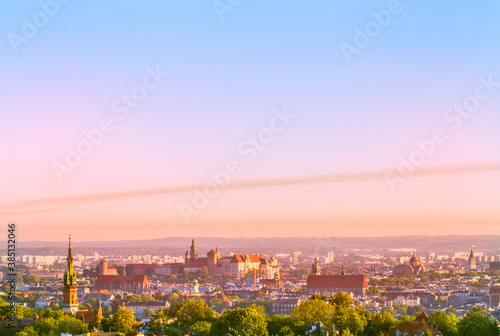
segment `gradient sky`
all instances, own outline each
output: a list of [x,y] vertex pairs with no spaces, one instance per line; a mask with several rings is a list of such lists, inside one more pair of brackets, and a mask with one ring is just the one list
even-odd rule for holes
[[[481,78],[500,82],[500,6],[499,2],[401,1],[392,17],[348,63],[341,49],[342,43],[354,45],[357,28],[364,30],[375,20],[372,13],[387,9],[391,1],[244,1],[219,16],[211,1],[71,1],[57,6],[51,18],[40,11],[56,0],[26,1],[0,1],[0,221],[6,225],[0,236],[5,242],[7,222],[16,221],[18,240],[64,240],[70,232],[75,240],[110,240],[190,236],[254,237],[263,236],[369,236],[467,234],[500,234],[500,108],[500,85],[456,128],[444,119],[445,112],[474,95]],[[192,205],[195,187],[211,183],[210,172],[222,171],[230,160],[238,161],[242,172],[232,177],[230,186],[210,201],[208,206],[185,222],[178,207]],[[441,128],[447,137],[415,172],[392,190],[383,175],[387,171],[397,172],[401,157],[408,158],[417,148],[414,141],[430,137],[435,128]],[[72,172],[58,179],[53,168],[54,161],[64,164],[68,149],[85,139],[82,131],[95,128],[107,117],[115,127]],[[293,120],[250,162],[237,150],[246,139],[268,126],[276,109],[294,114]],[[149,66],[169,74],[123,121],[112,108],[113,102],[142,83]],[[311,184],[258,185],[251,188],[238,187],[247,182],[310,177],[339,174],[342,182],[326,180]],[[26,26],[35,22],[40,26],[30,37]],[[13,44],[13,36],[24,38],[23,43]],[[371,177],[357,180],[355,174],[366,174]],[[167,189],[157,193],[142,192],[159,188]],[[188,186],[172,193],[168,188]],[[437,168],[449,173],[433,174]]]

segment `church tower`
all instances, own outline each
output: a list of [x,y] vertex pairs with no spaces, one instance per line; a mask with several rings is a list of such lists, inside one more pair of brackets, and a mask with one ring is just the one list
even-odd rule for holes
[[67,267],[64,276],[64,282],[63,297],[62,310],[70,313],[74,315],[78,309],[77,296],[76,279],[76,275],[73,269],[73,261],[71,243],[71,234],[69,237],[69,244],[67,262]]
[[312,266],[312,274],[315,275],[321,275],[321,266],[319,262],[318,258],[315,258],[314,264]]
[[476,267],[477,269],[476,262],[473,250],[471,248],[471,250],[468,261],[469,269],[474,269],[475,271]]
[[192,242],[190,249],[190,257],[193,261],[197,259],[198,259],[198,253],[195,240],[193,237]]

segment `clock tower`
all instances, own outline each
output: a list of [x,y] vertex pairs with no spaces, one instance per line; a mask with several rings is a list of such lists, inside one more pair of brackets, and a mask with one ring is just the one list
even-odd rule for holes
[[66,270],[64,276],[63,302],[61,307],[63,311],[67,311],[74,315],[78,309],[77,296],[76,279],[76,275],[73,269],[73,261],[71,243],[71,234],[69,237],[69,244]]

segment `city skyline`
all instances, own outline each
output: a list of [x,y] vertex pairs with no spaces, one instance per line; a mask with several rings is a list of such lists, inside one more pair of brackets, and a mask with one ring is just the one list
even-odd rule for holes
[[500,140],[500,79],[498,38],[500,5],[492,1],[477,4],[421,1],[377,1],[363,4],[323,1],[312,4],[282,1],[240,2],[224,9],[211,2],[193,4],[153,1],[146,5],[133,2],[70,2],[57,0],[34,2],[0,2],[0,69],[3,79],[0,83],[0,156],[4,159],[0,167],[0,217],[3,223],[16,222],[19,241],[64,241],[70,232],[76,241],[107,241],[172,237],[329,237],[500,234],[500,163],[498,147]]

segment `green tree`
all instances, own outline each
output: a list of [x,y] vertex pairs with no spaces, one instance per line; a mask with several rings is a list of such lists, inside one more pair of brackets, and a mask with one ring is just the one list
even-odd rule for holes
[[398,313],[402,315],[403,315],[407,314],[409,306],[407,305],[401,305],[395,304],[394,306],[394,310]]
[[185,333],[192,325],[199,321],[213,322],[214,318],[214,313],[212,309],[206,305],[203,300],[197,300],[189,299],[180,301],[170,308],[167,315],[171,318],[176,320],[172,325],[172,326],[179,329]]
[[437,310],[430,314],[429,319],[427,323],[436,327],[439,331],[443,333],[443,336],[458,336],[458,331],[457,327],[460,320],[459,318],[452,314],[447,314],[441,310]]
[[209,305],[215,312],[220,313],[225,309],[225,302],[221,299],[213,298],[209,300]]
[[26,275],[24,278],[24,283],[29,284],[33,284],[38,283],[40,282],[40,278],[38,276],[34,275]]
[[458,316],[458,310],[454,307],[451,306],[449,307],[445,310],[446,315],[447,314],[452,314],[456,316]]
[[128,334],[135,333],[135,328],[138,324],[135,319],[133,310],[120,306],[117,311],[110,320],[109,327],[110,331],[114,331],[121,332]]
[[38,332],[35,330],[33,326],[29,326],[25,328],[21,331],[17,333],[16,332],[16,336],[39,336]]
[[415,315],[423,311],[425,311],[425,306],[421,305],[415,305],[417,306],[409,307],[408,306],[407,314],[410,315]]
[[148,308],[146,308],[145,310],[144,308],[143,315],[145,317],[152,316],[154,315],[154,311]]
[[381,294],[381,292],[377,286],[370,286],[368,290],[368,295],[371,296],[375,296],[379,297]]
[[348,294],[344,292],[337,292],[331,297],[330,302],[335,308],[348,308],[355,303],[352,298],[352,297]]
[[333,317],[335,313],[335,307],[331,304],[324,300],[320,299],[313,299],[306,301],[302,302],[297,306],[292,309],[291,313],[291,317],[295,324],[296,325],[302,328],[302,332],[306,330],[311,326],[318,321],[324,323],[322,325],[331,326],[333,322]]
[[356,334],[354,334],[348,329],[346,329],[341,332],[341,336],[356,336]]
[[380,313],[375,313],[368,315],[367,324],[364,331],[366,335],[372,336],[376,336],[382,333],[382,334],[386,335],[391,327],[396,326],[396,321],[393,317],[391,313],[387,311],[384,311]]
[[57,320],[51,317],[41,320],[37,321],[33,324],[32,325],[33,329],[40,335],[49,336],[55,336],[55,335],[57,328]]
[[68,316],[66,315],[61,317],[61,318],[57,320],[57,327],[56,331],[59,335],[61,333],[78,334],[87,333],[88,331],[88,326],[82,321],[72,316]]
[[172,327],[168,327],[166,328],[165,329],[165,335],[168,336],[182,336],[182,335],[181,331],[176,328]]
[[367,324],[366,316],[358,313],[357,309],[353,308],[346,309],[342,307],[336,309],[333,320],[335,326],[339,328],[342,332],[347,329],[353,333],[356,334],[363,332],[364,329]]
[[276,336],[292,336],[296,335],[297,326],[294,325],[294,321],[290,316],[278,315],[274,315],[269,318],[267,325],[267,328],[269,335]]
[[86,302],[91,310],[97,311],[99,308],[99,300],[95,298],[91,298]]
[[152,333],[157,334],[161,333],[167,326],[169,319],[168,314],[167,316],[168,311],[161,308],[156,311],[157,312],[152,315],[154,317],[148,322],[147,323],[147,327]]
[[169,305],[173,306],[178,302],[180,301],[180,297],[179,294],[175,293],[173,293],[169,295],[167,301],[171,304]]
[[215,336],[268,336],[267,323],[268,316],[264,312],[264,308],[255,305],[251,305],[245,309],[241,308],[225,311],[217,321],[213,322],[210,335]]
[[484,311],[480,308],[475,307],[467,313],[466,317],[461,320],[458,325],[458,336],[499,336],[498,321],[495,319],[491,319],[486,316]]
[[205,321],[198,321],[191,327],[190,331],[190,335],[203,336],[209,336],[212,324],[212,323]]

